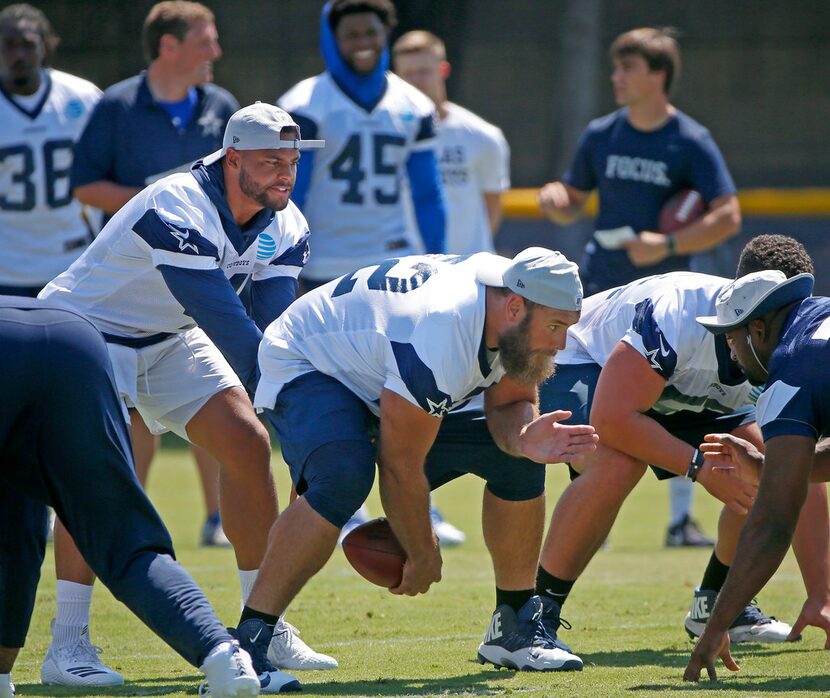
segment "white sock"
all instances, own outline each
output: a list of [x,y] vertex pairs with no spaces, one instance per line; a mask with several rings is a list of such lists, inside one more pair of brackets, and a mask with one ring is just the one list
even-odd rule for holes
[[670,525],[675,525],[679,523],[687,516],[691,514],[693,495],[694,497],[694,483],[689,479],[682,477],[676,477],[669,480],[670,498]]
[[53,632],[53,638],[56,645],[61,646],[78,640],[84,627],[89,625],[93,586],[58,579],[56,585],[56,614]]
[[242,601],[242,607],[246,604],[249,596],[257,577],[259,568],[251,570],[238,570],[240,580]]

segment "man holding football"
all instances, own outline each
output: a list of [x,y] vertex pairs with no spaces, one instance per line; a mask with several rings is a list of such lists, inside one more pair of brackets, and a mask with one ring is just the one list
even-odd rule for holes
[[[668,98],[680,72],[680,53],[670,30],[640,27],[619,36],[609,48],[613,67],[611,79],[619,110],[591,122],[580,139],[571,167],[561,180],[544,185],[537,196],[542,211],[557,224],[569,224],[584,207],[592,190],[598,190],[599,206],[595,236],[587,244],[581,267],[586,297],[644,276],[668,271],[692,269],[712,273],[725,273],[699,254],[713,249],[740,230],[741,214],[733,181],[719,150],[708,130],[672,105]],[[693,491],[686,481],[671,480],[670,518],[666,538],[666,546],[712,545],[691,518]],[[658,213],[674,194],[689,187],[698,191],[708,209],[703,216],[666,235],[658,231]]]

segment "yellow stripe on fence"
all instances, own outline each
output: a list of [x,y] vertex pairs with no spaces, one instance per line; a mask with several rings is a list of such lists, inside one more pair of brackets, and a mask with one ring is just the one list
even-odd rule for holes
[[[738,194],[743,215],[779,217],[830,217],[830,188],[811,188],[789,189],[757,188],[741,190]],[[502,198],[505,216],[512,218],[542,218],[536,202],[537,189],[525,188],[518,188],[507,191]],[[585,210],[585,215],[594,216],[597,210],[597,195],[591,195]]]

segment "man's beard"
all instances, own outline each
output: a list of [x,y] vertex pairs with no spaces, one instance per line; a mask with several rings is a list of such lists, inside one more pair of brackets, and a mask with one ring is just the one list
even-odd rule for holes
[[244,168],[240,169],[239,184],[241,192],[263,207],[276,211],[283,210],[287,205],[287,198],[284,204],[270,197],[267,192],[267,188],[258,186],[248,175]]
[[534,351],[529,348],[529,325],[532,313],[528,313],[518,326],[509,329],[503,333],[499,340],[498,345],[501,362],[508,376],[522,385],[535,387],[543,383],[554,374],[555,366],[553,359],[557,351],[546,352],[538,350]]

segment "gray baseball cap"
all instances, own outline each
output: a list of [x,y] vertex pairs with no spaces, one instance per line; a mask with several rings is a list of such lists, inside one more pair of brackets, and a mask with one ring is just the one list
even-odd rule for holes
[[[229,147],[239,150],[279,149],[284,148],[303,149],[322,148],[325,144],[325,140],[301,140],[299,127],[288,113],[276,106],[258,101],[235,112],[230,118],[225,129],[222,148],[203,158],[203,164],[209,165],[224,157]],[[282,140],[280,136],[282,129],[289,127],[296,129],[298,138],[290,140]]]
[[547,307],[571,311],[581,311],[583,292],[577,265],[558,252],[540,247],[532,247],[524,250],[511,259],[492,254],[482,255],[476,273],[477,280],[487,286],[507,288],[529,300]]
[[789,278],[780,270],[765,270],[749,274],[732,281],[719,292],[715,304],[716,316],[697,316],[696,320],[714,334],[720,334],[745,325],[767,313],[804,299],[811,295],[814,283],[814,276],[808,273],[799,274]]

